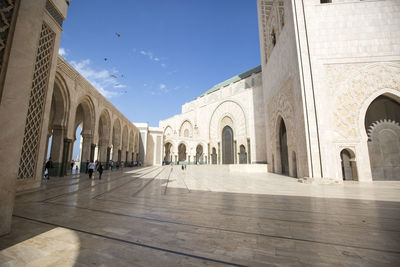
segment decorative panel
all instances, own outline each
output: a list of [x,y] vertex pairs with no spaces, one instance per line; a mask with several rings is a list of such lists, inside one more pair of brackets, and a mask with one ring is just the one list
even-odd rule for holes
[[64,18],[62,16],[57,10],[55,6],[50,2],[52,1],[47,0],[46,5],[46,9],[48,12],[57,23],[62,27],[63,22]]
[[[16,11],[16,0],[0,0],[0,75],[1,73],[0,79],[4,78],[4,70],[7,59],[7,55],[6,51],[7,45],[10,41],[10,34],[13,30],[11,28],[15,19]],[[1,98],[1,92],[0,94],[0,100]]]
[[33,78],[25,127],[24,137],[20,161],[19,167],[18,178],[23,179],[34,178],[35,175],[39,149],[44,109],[45,105],[52,59],[56,34],[45,24],[43,23],[40,35],[35,64]]

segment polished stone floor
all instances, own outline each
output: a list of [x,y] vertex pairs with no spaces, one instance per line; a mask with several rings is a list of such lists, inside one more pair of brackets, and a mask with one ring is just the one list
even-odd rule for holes
[[128,169],[104,173],[102,180],[89,180],[85,174],[51,179],[43,184],[40,190],[25,193],[17,196],[11,233],[0,238],[0,266],[188,266],[219,265],[248,266],[282,265],[289,266],[400,266],[400,182],[348,183],[341,185],[310,185],[298,183],[295,179],[274,174],[259,174],[229,173],[216,167],[190,166],[184,172],[177,166],[172,166]]

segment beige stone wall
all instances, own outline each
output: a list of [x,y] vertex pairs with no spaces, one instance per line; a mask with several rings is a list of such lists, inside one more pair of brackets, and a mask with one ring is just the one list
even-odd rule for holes
[[397,98],[400,94],[400,1],[335,1],[331,4],[319,4],[319,1],[305,1],[305,8],[306,26],[308,37],[310,64],[312,71],[313,91],[315,95],[316,111],[320,136],[322,165],[324,176],[336,179],[342,179],[340,151],[345,148],[351,149],[355,154],[357,165],[359,180],[371,181],[371,173],[367,142],[368,138],[365,129],[364,120],[368,106],[379,95],[385,94]]
[[[271,172],[282,173],[279,144],[279,133],[280,119],[283,118],[287,132],[287,139],[289,163],[289,174],[294,177],[296,173],[300,177],[310,176],[309,163],[309,159],[306,142],[305,115],[304,111],[298,61],[298,53],[296,41],[295,25],[291,1],[258,1],[259,22],[263,75],[263,98],[266,109],[266,123],[265,127],[268,158],[269,167]],[[276,43],[274,47],[271,33],[275,32]],[[293,162],[295,152],[296,163]]]
[[[240,145],[245,146],[247,153],[250,148],[251,158],[251,162],[265,163],[266,160],[265,149],[259,149],[265,146],[265,136],[262,131],[256,132],[255,128],[264,128],[264,113],[263,102],[259,99],[262,98],[261,85],[261,73],[255,73],[249,77],[224,87],[219,90],[201,97],[182,106],[182,113],[166,120],[160,121],[159,126],[164,129],[164,144],[168,143],[172,143],[172,150],[173,162],[178,154],[178,146],[183,143],[186,147],[187,156],[186,161],[195,162],[196,152],[197,146],[201,145],[203,148],[203,159],[209,161],[209,146],[211,151],[214,146],[218,151],[218,145],[221,141],[221,136],[222,130],[225,125],[231,126],[234,132],[234,140],[236,140],[236,150],[238,154]],[[248,139],[250,139],[250,147],[248,147]]]

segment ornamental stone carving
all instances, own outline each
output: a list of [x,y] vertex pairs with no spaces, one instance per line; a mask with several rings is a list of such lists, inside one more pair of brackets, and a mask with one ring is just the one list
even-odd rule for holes
[[334,105],[336,108],[334,114],[335,132],[345,139],[353,139],[359,137],[360,133],[359,124],[359,113],[363,104],[374,92],[385,89],[390,89],[400,91],[400,65],[392,63],[381,63],[379,64],[371,64],[361,68],[362,65],[358,64],[342,66],[344,65],[327,66],[327,71],[331,76],[329,83],[330,90],[335,97],[335,101]]
[[268,105],[269,109],[269,120],[270,136],[270,140],[277,140],[278,134],[279,136],[277,122],[278,124],[278,117],[282,117],[285,123],[287,130],[288,136],[287,140],[289,145],[292,141],[296,132],[294,128],[293,118],[294,110],[292,105],[290,99],[287,94],[283,92],[279,92],[271,99]]
[[247,134],[246,125],[247,125],[245,113],[239,104],[233,101],[229,100],[228,101],[222,102],[214,111],[211,117],[209,130],[210,136],[210,141],[216,141],[221,139],[220,125],[224,118],[227,117],[223,122],[227,123],[227,120],[231,120],[233,125],[234,137],[236,139],[242,138],[246,138]]

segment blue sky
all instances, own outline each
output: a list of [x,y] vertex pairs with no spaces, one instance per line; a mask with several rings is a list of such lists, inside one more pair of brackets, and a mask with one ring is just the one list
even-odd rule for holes
[[256,66],[260,63],[256,0],[120,0],[116,1],[96,0],[76,0],[71,2],[61,38],[60,53],[128,118],[133,122],[149,122],[151,126],[158,126],[158,121],[180,113],[182,104],[193,100],[216,84]]

